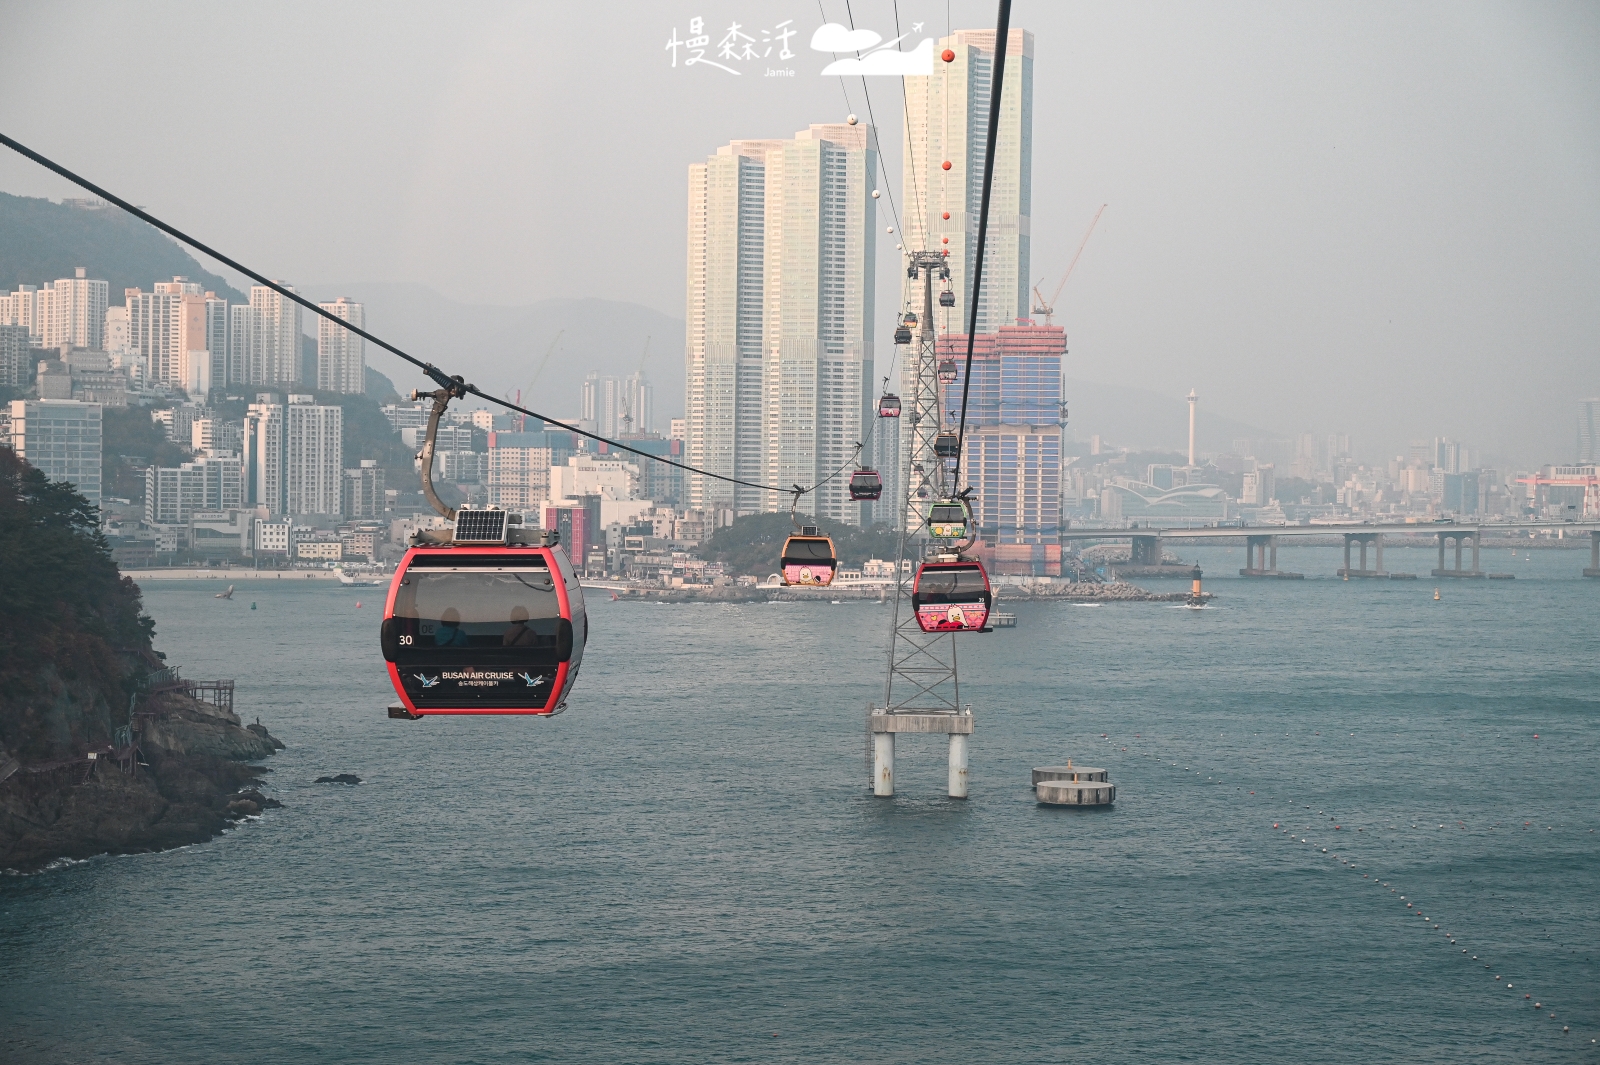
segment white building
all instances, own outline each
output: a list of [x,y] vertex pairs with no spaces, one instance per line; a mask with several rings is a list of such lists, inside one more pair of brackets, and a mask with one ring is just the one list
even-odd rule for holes
[[[349,394],[363,394],[365,390],[364,340],[360,336],[319,317],[318,330],[317,389]],[[364,305],[340,296],[336,301],[318,304],[322,309],[358,328],[365,328]]]
[[175,467],[149,467],[146,472],[145,522],[152,525],[174,525],[187,523],[195,513],[237,510],[242,506],[242,463],[235,457],[217,458],[209,457]]
[[[935,54],[952,51],[955,59],[948,63],[936,58],[933,75],[905,78],[907,120],[902,198],[905,246],[910,250],[948,250],[956,307],[939,311],[939,333],[966,333],[968,323],[971,279],[975,259],[996,40],[995,30],[961,30],[940,41]],[[1030,31],[1013,28],[1009,34],[976,333],[987,334],[1030,314],[1031,135],[1034,40]],[[908,305],[922,312],[922,281],[907,278],[902,282]]]
[[550,496],[550,475],[554,454],[544,433],[523,433],[495,431],[490,433],[485,482],[487,486],[488,504],[528,515],[530,524],[538,522],[544,505]]
[[342,503],[342,408],[316,404],[312,395],[290,395],[288,405],[278,404],[276,395],[262,394],[248,409],[244,435],[245,467],[250,504],[265,506],[270,514],[307,514],[340,515]]
[[51,481],[67,480],[95,506],[99,506],[102,494],[102,408],[100,404],[65,400],[14,400],[11,404],[11,432],[10,445],[17,455],[38,469]]
[[8,295],[0,296],[0,325],[19,326],[27,330],[32,346],[41,346],[43,321],[39,314],[39,299],[37,286],[19,285],[17,289]]
[[[300,345],[302,310],[298,304],[265,286],[251,286],[249,304],[229,308],[229,380],[233,383],[257,386],[282,386],[299,383],[300,378]],[[282,281],[277,281],[291,292],[295,290]]]
[[238,455],[242,448],[243,424],[210,417],[204,417],[192,420],[190,443],[192,450],[197,453],[215,456],[224,455]]
[[[687,410],[685,447],[690,465],[739,479],[772,484],[816,484],[848,461],[861,435],[873,379],[873,268],[876,232],[871,191],[878,161],[875,132],[867,125],[814,125],[791,140],[734,141],[689,171]],[[731,505],[738,514],[787,507],[787,497],[690,475],[689,505],[703,510]],[[859,507],[849,505],[846,479],[837,479],[807,502],[817,514],[838,523],[859,521]]]
[[100,350],[104,342],[104,320],[108,302],[108,281],[87,278],[85,268],[78,267],[73,278],[60,279],[49,283],[37,294],[41,344],[45,348],[77,347]]
[[614,440],[619,434],[650,433],[653,422],[653,388],[647,377],[640,371],[623,378],[611,377],[592,373],[587,376],[582,387],[581,420],[594,426],[592,431]]
[[624,461],[618,457],[587,454],[569,456],[565,465],[551,467],[549,475],[549,499],[575,500],[587,496],[596,496],[604,500],[634,500],[640,475],[637,463]]

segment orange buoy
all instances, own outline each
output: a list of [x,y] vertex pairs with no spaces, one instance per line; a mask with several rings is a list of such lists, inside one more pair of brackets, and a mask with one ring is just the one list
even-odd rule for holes
[[955,53],[950,49],[946,49],[941,53],[941,57],[944,62],[949,63],[953,61],[955,57]]
[[942,161],[942,169],[947,171],[951,169],[952,165],[949,160]]

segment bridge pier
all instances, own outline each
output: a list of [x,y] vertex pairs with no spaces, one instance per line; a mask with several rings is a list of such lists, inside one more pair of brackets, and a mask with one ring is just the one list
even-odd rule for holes
[[[1431,572],[1434,577],[1462,578],[1481,578],[1485,576],[1479,567],[1481,529],[1473,532],[1442,532],[1438,533],[1439,555],[1438,567]],[[1445,565],[1446,539],[1454,542],[1454,569],[1447,569]],[[1463,558],[1464,542],[1471,540],[1471,569],[1463,569]]]
[[1130,566],[1159,566],[1162,561],[1162,554],[1159,534],[1135,535],[1131,537]]
[[1277,536],[1273,534],[1246,535],[1247,545],[1246,567],[1239,571],[1240,575],[1245,577],[1291,579],[1303,579],[1303,574],[1279,571],[1277,565]]
[[1600,530],[1591,531],[1591,565],[1582,572],[1585,577],[1600,578]]
[[[1386,578],[1388,575],[1383,566],[1383,534],[1379,532],[1344,533],[1344,567],[1337,571],[1337,576],[1348,578]],[[1352,567],[1352,544],[1359,545],[1359,570]],[[1368,569],[1368,543],[1373,545],[1375,552],[1373,568]]]

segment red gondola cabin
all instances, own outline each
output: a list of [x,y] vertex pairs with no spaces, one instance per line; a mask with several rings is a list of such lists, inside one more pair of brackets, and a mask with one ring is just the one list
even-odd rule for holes
[[946,632],[984,631],[992,602],[992,594],[985,569],[980,561],[959,559],[946,555],[943,560],[923,562],[919,568],[913,585],[912,602],[921,631],[933,633]]
[[[458,542],[418,545],[407,551],[391,583],[381,630],[381,647],[400,705],[391,708],[391,717],[455,714],[551,715],[561,710],[577,676],[587,636],[587,620],[581,587],[566,554],[560,547],[511,543]],[[462,511],[474,517],[497,512]]]

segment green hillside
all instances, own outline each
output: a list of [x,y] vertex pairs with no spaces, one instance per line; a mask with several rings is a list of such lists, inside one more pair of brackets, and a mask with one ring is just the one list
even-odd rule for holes
[[11,292],[21,283],[42,287],[44,282],[72,276],[76,267],[85,267],[90,278],[108,280],[110,305],[121,305],[125,288],[149,290],[154,283],[183,275],[232,302],[243,303],[248,300],[221,277],[205,269],[191,254],[159,231],[115,208],[91,210],[55,204],[48,200],[0,193],[0,290]]

